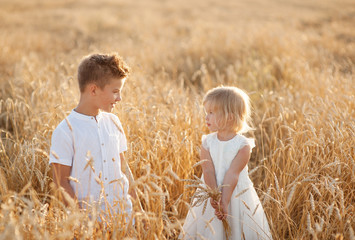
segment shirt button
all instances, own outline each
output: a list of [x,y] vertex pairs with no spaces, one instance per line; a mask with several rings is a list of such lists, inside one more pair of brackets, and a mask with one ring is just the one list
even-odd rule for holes
[[106,163],[106,160],[104,160],[104,163]]
[[108,194],[105,195],[108,196]]
[[104,179],[107,180],[107,178]]
[[103,146],[104,146],[104,143],[100,144]]

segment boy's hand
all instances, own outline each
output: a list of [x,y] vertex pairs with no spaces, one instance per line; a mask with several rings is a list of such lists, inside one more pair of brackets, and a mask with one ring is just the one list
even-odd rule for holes
[[143,218],[142,221],[144,229],[145,230],[149,230],[150,228],[150,224],[148,218],[148,216],[144,210],[142,209]]
[[150,228],[150,224],[148,220],[146,219],[144,219],[142,220],[143,224],[144,230],[148,231]]

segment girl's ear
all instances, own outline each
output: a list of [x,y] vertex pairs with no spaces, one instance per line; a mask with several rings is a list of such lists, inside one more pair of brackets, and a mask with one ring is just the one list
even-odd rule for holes
[[231,114],[229,113],[227,117],[227,121],[231,121],[235,119],[234,118],[233,114]]

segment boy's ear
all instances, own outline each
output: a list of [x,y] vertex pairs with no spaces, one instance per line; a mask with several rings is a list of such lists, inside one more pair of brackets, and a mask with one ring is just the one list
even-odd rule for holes
[[88,89],[88,90],[90,94],[90,95],[95,96],[96,94],[96,93],[98,86],[96,84],[92,83],[91,83],[87,85]]

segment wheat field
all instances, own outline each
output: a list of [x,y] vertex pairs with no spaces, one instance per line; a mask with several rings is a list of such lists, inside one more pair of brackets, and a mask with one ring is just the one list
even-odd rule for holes
[[[0,0],[0,197],[0,239],[73,239],[177,239],[194,190],[186,187],[186,180],[201,175],[201,168],[195,165],[199,160],[199,148],[202,134],[208,133],[201,104],[202,97],[208,89],[222,84],[238,86],[248,92],[252,101],[254,130],[247,135],[256,138],[257,147],[253,151],[249,164],[249,173],[265,210],[274,239],[355,239],[355,86],[354,82],[355,58],[355,2],[350,0],[304,1],[289,0],[219,1],[215,0],[177,1],[162,0],[46,1]],[[132,68],[132,73],[123,90],[123,101],[113,110],[121,119],[129,144],[126,155],[135,178],[140,202],[148,215],[137,214],[138,223],[145,217],[151,227],[145,231],[142,224],[127,228],[119,216],[113,216],[104,228],[74,206],[64,206],[58,198],[58,190],[53,187],[51,169],[48,163],[51,134],[57,125],[78,103],[79,91],[76,80],[76,69],[82,57],[95,52],[118,52]]]

